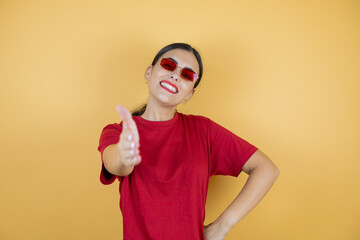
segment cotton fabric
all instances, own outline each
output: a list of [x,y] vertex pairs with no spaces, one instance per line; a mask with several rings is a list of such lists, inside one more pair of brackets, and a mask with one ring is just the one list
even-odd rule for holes
[[[133,117],[138,128],[140,139],[140,152],[142,159],[141,163],[135,167],[130,175],[123,177],[111,175],[102,164],[100,180],[103,184],[110,184],[119,179],[120,206],[123,216],[123,236],[125,240],[147,240],[151,239],[162,240],[204,240],[204,231],[205,207],[209,178],[214,175],[223,175],[238,176],[247,160],[253,155],[257,148],[206,117],[176,113],[169,121],[148,121],[139,116]],[[105,148],[110,145],[118,143],[122,128],[122,123],[106,125],[101,134],[98,149],[102,155]]]

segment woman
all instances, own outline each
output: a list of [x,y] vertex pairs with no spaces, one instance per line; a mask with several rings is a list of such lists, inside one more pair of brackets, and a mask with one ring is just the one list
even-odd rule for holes
[[[103,164],[100,178],[103,184],[110,184],[117,178],[120,182],[120,206],[123,216],[123,229],[124,239],[188,240],[199,239],[214,240],[223,239],[233,226],[255,207],[268,191],[279,174],[278,168],[261,152],[254,146],[205,117],[181,114],[176,111],[176,107],[183,102],[189,101],[201,79],[203,70],[202,62],[199,53],[188,44],[176,43],[164,47],[155,57],[151,65],[146,69],[145,80],[149,87],[149,96],[146,106],[132,115],[123,107],[118,104],[117,109],[123,121],[119,124],[110,124],[103,129],[98,149],[101,153]],[[221,215],[213,223],[204,227],[206,197],[209,177],[216,174],[238,176],[241,170],[250,175],[247,182],[237,197]]]

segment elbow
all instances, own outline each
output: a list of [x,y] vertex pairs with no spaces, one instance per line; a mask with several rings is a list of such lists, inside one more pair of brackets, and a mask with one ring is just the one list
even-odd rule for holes
[[274,182],[275,182],[279,175],[280,175],[280,171],[278,167],[274,166],[269,170],[269,172],[270,174]]
[[278,177],[280,173],[280,171],[278,167],[273,164],[272,165],[264,167],[263,170],[264,171],[263,174],[266,175],[271,179],[273,179],[274,182]]
[[274,175],[279,176],[280,172],[279,168],[278,167],[274,165],[272,171],[274,174]]
[[280,171],[279,168],[275,167],[274,171],[273,169],[274,173],[274,174],[276,178],[280,175]]

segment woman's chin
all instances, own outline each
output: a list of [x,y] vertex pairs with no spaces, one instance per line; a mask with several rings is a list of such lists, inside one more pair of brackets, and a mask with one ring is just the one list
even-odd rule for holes
[[[164,107],[176,107],[182,102],[177,99],[174,99],[173,97],[165,95],[166,94],[161,94],[159,95],[158,95],[156,99],[158,103],[159,104]],[[149,100],[150,102],[150,99]]]

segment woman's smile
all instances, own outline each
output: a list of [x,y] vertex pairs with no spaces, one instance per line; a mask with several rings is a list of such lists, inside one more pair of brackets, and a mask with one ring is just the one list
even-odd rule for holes
[[167,91],[173,94],[177,94],[178,93],[178,89],[177,86],[166,80],[162,80],[161,82],[160,80],[160,86]]

